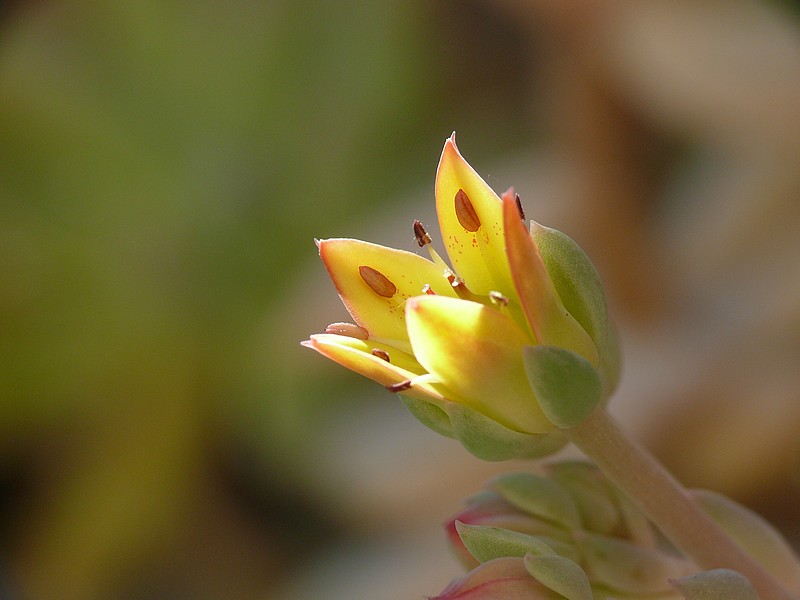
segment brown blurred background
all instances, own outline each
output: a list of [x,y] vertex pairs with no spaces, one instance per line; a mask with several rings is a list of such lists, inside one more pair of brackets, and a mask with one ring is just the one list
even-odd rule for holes
[[83,0],[0,3],[0,597],[13,599],[418,598],[438,592],[458,571],[439,526],[492,472],[526,465],[485,465],[416,423],[393,396],[299,347],[299,340],[346,316],[316,256],[313,237],[355,236],[413,251],[412,219],[421,218],[434,233],[433,176],[443,141],[455,128],[463,154],[497,191],[516,185],[529,217],[568,232],[588,250],[605,280],[627,357],[623,382],[611,410],[689,485],[718,489],[761,511],[796,541],[800,534],[800,10],[795,2],[711,1],[562,1],[192,2],[109,2]]

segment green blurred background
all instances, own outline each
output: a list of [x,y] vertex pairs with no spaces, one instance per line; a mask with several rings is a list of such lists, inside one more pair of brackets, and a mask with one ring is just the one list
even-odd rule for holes
[[[469,161],[499,190],[517,182],[506,178],[544,164],[559,174],[553,198],[570,197],[550,209],[597,258],[622,326],[641,333],[684,318],[687,303],[729,292],[706,291],[714,265],[669,275],[684,256],[670,254],[682,211],[697,209],[696,194],[716,198],[741,163],[755,169],[753,192],[735,206],[734,215],[760,215],[767,189],[769,224],[791,234],[785,218],[796,210],[797,82],[777,84],[796,75],[800,46],[791,5],[749,3],[658,3],[651,14],[630,3],[423,1],[78,2],[6,2],[0,11],[0,579],[4,597],[37,599],[323,597],[297,585],[347,542],[370,537],[378,523],[410,518],[401,508],[425,513],[417,487],[434,486],[414,472],[394,491],[392,508],[371,513],[372,525],[359,525],[348,504],[347,469],[332,474],[328,455],[342,450],[330,433],[352,414],[371,427],[370,406],[400,403],[299,347],[300,339],[345,316],[316,256],[312,238],[360,235],[412,249],[411,221],[432,202],[433,176],[443,140],[455,129]],[[370,598],[436,593],[401,564]],[[477,489],[482,467],[451,451],[417,459],[434,473],[470,471]],[[714,243],[723,265],[736,265],[736,223]],[[671,438],[654,435],[666,459],[692,480]],[[448,497],[430,518],[437,524],[457,507]],[[778,346],[796,352],[797,320]],[[784,395],[796,418],[796,382],[791,380]],[[720,365],[719,380],[744,359],[735,356]],[[416,427],[404,412],[387,407],[389,418]],[[767,490],[788,478],[783,471],[762,483]],[[358,449],[380,453],[379,436]],[[722,320],[707,333],[709,340],[729,323]],[[674,347],[655,346],[653,362]],[[707,224],[720,212],[697,210]],[[725,395],[698,385],[704,398]],[[403,466],[397,456],[377,471]],[[345,579],[369,577],[356,567]],[[717,485],[742,492],[731,480]]]
[[[313,438],[325,425],[325,414],[350,401],[335,388],[356,383],[339,371],[303,372],[319,359],[300,349],[298,342],[325,325],[317,314],[286,310],[303,271],[320,271],[312,238],[348,235],[355,216],[377,211],[411,188],[430,192],[441,143],[457,125],[480,157],[504,154],[532,140],[531,127],[521,127],[524,41],[503,34],[511,20],[477,4],[408,2],[88,2],[8,3],[0,20],[0,227],[2,290],[0,297],[0,456],[4,495],[2,549],[13,597],[48,598],[157,597],[255,597],[300,564],[312,547],[337,534],[335,507],[318,507],[302,482],[313,477]],[[314,300],[335,307],[338,302],[331,286],[313,290]],[[409,235],[412,212],[401,227]]]

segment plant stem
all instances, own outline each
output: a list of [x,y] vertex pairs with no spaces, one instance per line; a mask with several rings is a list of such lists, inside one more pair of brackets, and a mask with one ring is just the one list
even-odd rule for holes
[[729,568],[737,571],[748,578],[759,594],[761,600],[798,600],[789,593],[727,534],[707,513],[700,509],[677,480],[643,448],[628,438],[604,408],[600,407],[578,426],[563,431],[574,444],[596,463],[609,479],[626,494],[663,533],[668,539],[701,569]]

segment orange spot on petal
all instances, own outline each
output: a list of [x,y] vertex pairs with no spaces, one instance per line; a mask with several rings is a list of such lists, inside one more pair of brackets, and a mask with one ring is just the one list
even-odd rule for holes
[[396,285],[378,270],[368,266],[359,266],[359,273],[362,278],[373,291],[380,296],[387,298],[393,297],[397,291]]
[[463,189],[459,189],[455,195],[454,202],[456,216],[460,224],[469,232],[475,232],[480,228],[481,222],[477,214],[471,201]]

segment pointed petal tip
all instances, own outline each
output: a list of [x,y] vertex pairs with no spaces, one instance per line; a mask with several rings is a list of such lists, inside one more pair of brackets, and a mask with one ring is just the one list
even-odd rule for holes
[[[501,197],[503,209],[504,227],[521,227],[522,230],[525,230],[525,235],[521,236],[511,236],[507,235],[506,242],[519,243],[523,243],[527,244],[530,237],[522,220],[523,217],[521,207],[518,201],[518,197],[516,193],[510,193],[506,192]],[[509,191],[513,192],[513,187]],[[519,223],[519,225],[514,224]]]
[[456,141],[456,132],[454,131],[446,140],[443,148],[442,155],[440,159],[440,167],[443,160],[446,156],[454,154],[457,157],[463,159],[457,146]]

